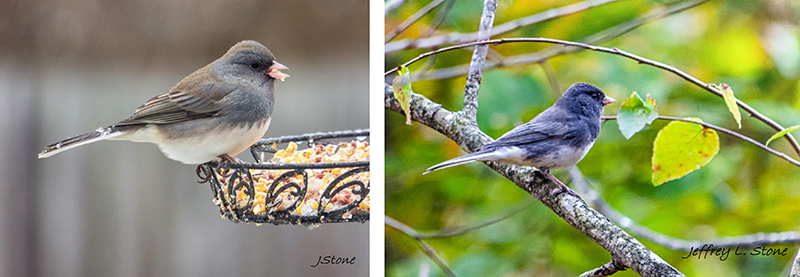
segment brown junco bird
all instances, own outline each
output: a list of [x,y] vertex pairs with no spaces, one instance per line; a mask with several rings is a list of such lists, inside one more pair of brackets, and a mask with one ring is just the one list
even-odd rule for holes
[[69,149],[102,140],[124,140],[155,143],[168,158],[188,164],[199,164],[218,159],[232,161],[232,157],[244,151],[264,135],[270,123],[274,102],[274,80],[290,77],[279,70],[289,69],[276,61],[272,53],[263,45],[254,41],[242,41],[233,46],[220,58],[187,76],[167,92],[151,99],[137,109],[132,116],[113,125],[66,139],[48,146],[39,154],[38,158],[46,158]]

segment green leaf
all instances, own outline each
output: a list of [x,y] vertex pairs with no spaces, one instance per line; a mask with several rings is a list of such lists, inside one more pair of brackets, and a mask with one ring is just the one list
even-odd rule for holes
[[392,87],[394,92],[394,96],[400,104],[402,109],[406,116],[406,124],[411,126],[411,116],[410,109],[411,93],[413,92],[411,88],[411,84],[410,71],[407,67],[401,66],[399,71],[399,75],[393,79]]
[[732,90],[728,84],[723,83],[715,87],[721,90],[725,102],[729,110],[733,116],[737,123],[739,128],[741,128],[741,115],[737,104],[737,100],[734,95]]
[[653,122],[658,116],[655,100],[651,99],[648,94],[646,102],[639,96],[637,92],[633,92],[630,97],[622,103],[617,119],[620,130],[627,140],[647,125]]
[[[717,133],[713,129],[705,128],[701,124],[679,121],[673,121],[660,130],[654,142],[652,161],[652,182],[655,187],[668,181],[680,178],[706,165],[717,153],[719,149],[719,138]],[[702,122],[702,120],[695,118],[688,118],[695,121]]]
[[769,138],[765,145],[767,145],[772,141],[776,139],[784,136],[790,132],[800,129],[800,125],[796,125],[785,129],[775,134]]

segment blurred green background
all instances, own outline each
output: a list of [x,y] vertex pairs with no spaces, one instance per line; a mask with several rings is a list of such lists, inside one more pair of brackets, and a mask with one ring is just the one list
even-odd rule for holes
[[[609,204],[637,222],[660,233],[680,239],[699,240],[764,232],[792,231],[800,228],[800,169],[738,138],[720,134],[720,152],[706,167],[656,188],[650,183],[652,143],[658,130],[668,122],[661,120],[625,141],[615,121],[604,122],[597,144],[578,165],[592,185]],[[730,0],[710,2],[647,24],[598,45],[619,48],[647,58],[670,64],[708,83],[729,83],[738,98],[786,127],[800,123],[800,2],[788,0],[747,1]],[[495,138],[549,107],[571,83],[590,81],[618,100],[625,100],[634,90],[657,100],[661,115],[699,118],[716,125],[735,130],[736,125],[723,100],[665,71],[618,56],[588,51],[548,59],[547,63],[520,65],[485,71],[480,89],[478,123],[483,131]],[[404,115],[386,111],[386,214],[420,231],[431,231],[472,223],[496,215],[532,196],[480,163],[456,167],[422,176],[427,167],[465,153],[455,143],[421,124],[404,125]],[[538,202],[510,219],[461,236],[427,240],[460,276],[557,276],[576,275],[609,262],[609,254]],[[545,37],[576,41],[678,1],[620,1],[522,28],[496,37]],[[789,249],[787,257],[737,256],[726,259],[682,259],[687,252],[671,250],[642,239],[645,245],[688,276],[785,276],[798,248],[792,245],[772,245]],[[433,276],[444,275],[421,251],[415,240],[387,225],[386,232],[386,271],[388,276],[412,276],[429,269]],[[465,80],[464,76],[413,82],[413,90],[453,111],[461,110]],[[457,1],[435,35],[453,32],[467,33],[477,31],[483,1]],[[494,26],[578,1],[499,1]],[[387,33],[430,1],[408,1],[386,14]],[[535,52],[551,45],[518,42],[491,47],[488,61],[493,62],[493,51],[505,57]],[[775,131],[745,113],[739,132],[764,143]],[[441,53],[432,66],[433,70],[469,64],[472,48]],[[415,49],[386,53],[386,70],[401,64],[430,49]],[[436,10],[399,35],[394,41],[415,38],[428,30]],[[795,158],[799,157],[785,140],[778,140],[769,145]],[[413,75],[428,65],[423,60],[410,67]],[[616,115],[620,103],[607,106],[605,115]],[[551,85],[546,71],[550,71],[557,85]],[[614,276],[637,276],[629,270]],[[564,170],[553,173],[567,180]]]

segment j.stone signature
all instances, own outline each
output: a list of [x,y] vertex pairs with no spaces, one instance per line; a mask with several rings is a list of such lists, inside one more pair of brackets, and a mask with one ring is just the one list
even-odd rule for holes
[[334,255],[329,255],[325,256],[319,256],[318,261],[314,264],[309,266],[314,267],[316,267],[320,265],[328,265],[330,264],[335,265],[344,264],[348,264],[352,265],[355,264],[356,257],[354,256],[349,258],[345,257],[338,257]]

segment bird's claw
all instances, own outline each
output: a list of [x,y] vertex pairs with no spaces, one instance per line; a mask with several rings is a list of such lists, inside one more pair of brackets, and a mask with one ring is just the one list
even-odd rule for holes
[[218,156],[220,159],[220,164],[225,163],[243,163],[244,161],[233,156],[231,156],[227,154],[223,154]]
[[213,173],[208,171],[208,170],[205,166],[205,164],[198,164],[196,168],[196,173],[200,180],[196,182],[200,183],[205,183],[210,181]]
[[568,187],[562,182],[554,176],[547,170],[546,172],[546,176],[548,177],[554,182],[560,186],[561,187],[557,190],[552,192],[551,194],[552,196],[556,196],[559,194],[563,193],[567,193],[575,197],[581,198],[580,197],[576,192],[572,190]]
[[562,193],[566,193],[575,197],[581,198],[580,197],[576,192],[565,185],[566,184],[561,183],[559,189],[555,191],[553,191],[551,195],[553,196],[557,196],[557,195]]

